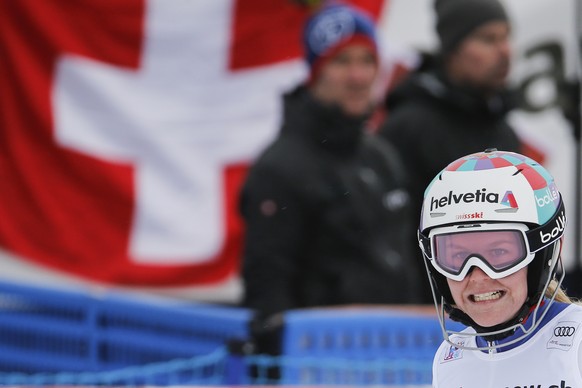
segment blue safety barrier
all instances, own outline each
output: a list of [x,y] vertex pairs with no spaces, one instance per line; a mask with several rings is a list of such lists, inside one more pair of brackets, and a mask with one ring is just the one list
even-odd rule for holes
[[237,307],[188,302],[166,298],[140,298],[123,294],[107,293],[96,295],[59,289],[42,288],[0,281],[0,385],[159,385],[258,385],[271,384],[294,385],[354,385],[415,386],[430,385],[432,357],[442,339],[442,333],[436,317],[385,308],[316,309],[288,311],[281,321],[281,355],[256,354],[249,329],[253,311]]
[[166,301],[162,303],[154,303],[150,300],[146,301],[139,301],[118,296],[109,295],[100,299],[97,317],[100,349],[99,360],[101,368],[110,369],[130,365],[138,365],[178,358],[188,358],[194,355],[206,355],[223,346],[229,341],[235,339],[249,339],[248,324],[253,313],[247,309],[198,303],[182,303]]
[[50,289],[3,282],[0,286],[0,372],[45,373],[64,372],[98,372],[179,359],[189,359],[196,355],[205,356],[220,348],[224,348],[226,343],[235,338],[249,340],[248,323],[252,315],[251,310],[226,306],[152,298],[136,298],[120,294],[108,293],[98,296],[65,290]]
[[178,359],[143,365],[139,365],[104,371],[98,371],[38,373],[0,372],[0,385],[5,386],[140,386],[183,386],[187,385],[218,386],[231,385],[225,378],[229,356],[226,347],[221,347],[206,355],[197,356],[185,359]]
[[[285,315],[282,349],[283,358],[280,366],[281,382],[286,385],[295,384],[305,385],[324,384],[392,385],[419,384],[430,384],[432,360],[436,350],[442,341],[442,330],[435,316],[421,315],[397,310],[375,309],[323,309],[294,311]],[[463,325],[452,325],[457,329],[461,329]]]

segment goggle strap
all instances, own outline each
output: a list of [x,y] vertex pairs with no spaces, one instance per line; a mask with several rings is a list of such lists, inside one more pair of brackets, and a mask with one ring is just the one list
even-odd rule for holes
[[564,232],[567,220],[563,202],[560,198],[560,206],[552,218],[545,224],[526,232],[531,252],[536,252],[560,239]]

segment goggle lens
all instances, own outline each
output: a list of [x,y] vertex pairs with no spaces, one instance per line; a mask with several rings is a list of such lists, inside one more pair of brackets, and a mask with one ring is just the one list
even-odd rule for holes
[[478,258],[495,272],[500,272],[511,268],[525,259],[528,255],[524,233],[517,230],[495,230],[493,231],[479,231],[459,232],[438,234],[433,236],[433,256],[436,263],[440,268],[452,275],[460,274],[471,258]]

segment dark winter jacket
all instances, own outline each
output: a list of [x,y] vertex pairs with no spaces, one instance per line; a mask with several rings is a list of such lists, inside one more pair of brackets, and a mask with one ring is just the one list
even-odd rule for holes
[[391,142],[398,150],[411,177],[411,182],[416,194],[413,200],[417,205],[421,202],[424,189],[437,174],[451,162],[467,154],[483,151],[487,148],[495,148],[505,151],[521,152],[518,136],[506,121],[506,115],[514,107],[513,98],[507,90],[487,98],[477,91],[450,83],[439,68],[438,62],[427,56],[424,65],[394,89],[386,99],[387,119],[379,130],[379,134]]
[[[487,99],[478,91],[452,84],[440,69],[437,60],[427,55],[424,62],[419,69],[401,82],[386,98],[387,119],[379,129],[379,135],[392,143],[400,155],[408,173],[410,188],[412,211],[412,222],[418,227],[424,191],[434,177],[451,162],[465,155],[491,148],[507,151],[522,152],[519,138],[506,120],[507,113],[514,107],[513,99],[509,91],[502,91]],[[413,238],[410,242],[411,249],[417,256],[417,260],[422,260],[417,240]],[[424,287],[422,298],[427,304],[432,298],[429,287]]]
[[406,223],[410,218],[408,192],[404,189],[402,168],[393,150],[380,138],[362,133],[363,120],[346,117],[339,109],[323,106],[315,101],[304,87],[299,87],[284,97],[284,124],[278,137],[262,154],[251,168],[241,194],[241,212],[247,225],[242,272],[245,286],[245,305],[258,310],[264,316],[294,308],[343,304],[396,303],[416,302],[414,294],[419,281],[402,242],[408,233],[414,233],[414,226]]

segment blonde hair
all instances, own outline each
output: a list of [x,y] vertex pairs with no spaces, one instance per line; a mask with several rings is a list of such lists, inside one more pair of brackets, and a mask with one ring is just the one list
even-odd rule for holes
[[555,291],[556,294],[555,301],[565,303],[582,305],[582,301],[568,296],[565,290],[560,287],[558,282],[556,279],[552,279],[545,293],[545,297],[551,298]]

